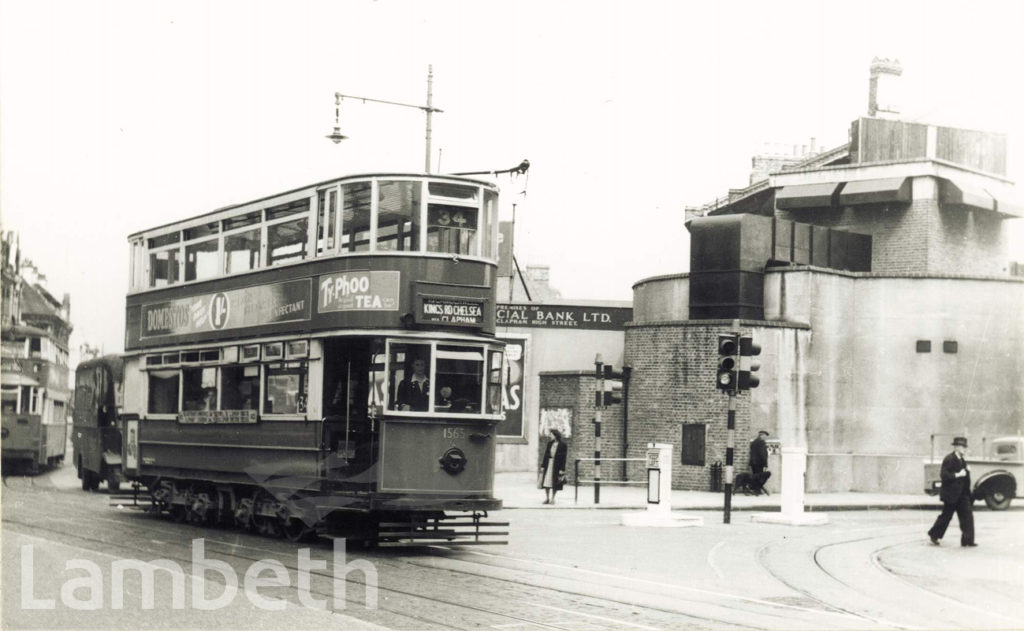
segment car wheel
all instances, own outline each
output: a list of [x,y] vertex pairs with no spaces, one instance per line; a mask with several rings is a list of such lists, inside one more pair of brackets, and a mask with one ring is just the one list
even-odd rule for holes
[[992,510],[1004,510],[1009,507],[1012,499],[1011,495],[1007,493],[1002,489],[991,489],[986,492],[984,499],[988,508]]

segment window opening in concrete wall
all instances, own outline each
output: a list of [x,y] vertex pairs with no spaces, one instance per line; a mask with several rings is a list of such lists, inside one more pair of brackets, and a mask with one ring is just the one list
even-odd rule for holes
[[921,353],[931,353],[931,342],[928,340],[918,340],[916,343],[916,352]]
[[958,341],[943,341],[943,352],[950,354],[956,354],[958,351]]
[[686,465],[705,466],[705,460],[706,424],[683,424],[682,429],[681,456],[681,464]]

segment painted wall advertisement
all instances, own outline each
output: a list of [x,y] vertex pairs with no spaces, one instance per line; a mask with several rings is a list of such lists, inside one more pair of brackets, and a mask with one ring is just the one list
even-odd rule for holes
[[505,420],[497,425],[496,435],[506,437],[525,438],[523,408],[524,398],[526,359],[526,340],[522,338],[510,338],[498,336],[501,340],[506,342],[504,357],[504,379],[505,383],[502,400],[502,408],[505,414]]
[[199,333],[278,323],[309,320],[311,315],[311,280],[307,278],[268,285],[255,286],[158,303],[142,305],[141,338]]
[[539,436],[544,440],[552,438],[551,429],[558,429],[564,438],[568,439],[572,437],[573,408],[542,408],[540,411]]

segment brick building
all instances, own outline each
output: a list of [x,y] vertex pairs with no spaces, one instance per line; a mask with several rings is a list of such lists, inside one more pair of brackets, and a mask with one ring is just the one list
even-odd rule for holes
[[632,441],[624,455],[640,458],[646,442],[669,442],[676,446],[675,488],[708,489],[711,464],[725,460],[727,398],[715,389],[717,335],[738,328],[762,344],[760,387],[737,397],[736,471],[747,469],[747,442],[762,428],[783,445],[804,448],[808,453],[807,491],[920,492],[923,487],[922,461],[935,445],[944,450],[953,434],[966,434],[978,443],[983,436],[1020,433],[1024,425],[1024,280],[1012,275],[1006,223],[1024,216],[1006,172],[1006,137],[1000,134],[903,121],[883,90],[898,73],[898,64],[878,59],[872,68],[871,115],[852,122],[849,144],[780,165],[776,171],[704,207],[687,209],[691,245],[691,272],[644,279],[634,285],[634,319],[626,328],[624,361],[633,366],[628,414]]

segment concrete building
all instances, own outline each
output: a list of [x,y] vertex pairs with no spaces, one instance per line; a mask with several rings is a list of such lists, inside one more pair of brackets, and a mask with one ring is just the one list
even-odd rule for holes
[[1024,424],[1024,279],[1014,275],[1007,246],[1007,223],[1024,215],[1006,171],[1006,137],[1000,134],[898,120],[898,61],[877,60],[872,64],[868,116],[852,121],[849,143],[787,164],[703,207],[686,209],[692,246],[690,272],[643,279],[634,285],[634,319],[626,328],[624,361],[633,366],[628,415],[633,441],[625,456],[642,458],[644,442],[672,442],[680,456],[673,473],[676,489],[708,489],[712,463],[725,460],[727,397],[715,387],[717,335],[737,329],[762,344],[760,386],[738,396],[736,471],[747,470],[747,443],[760,428],[768,430],[776,444],[807,451],[807,491],[921,492],[923,484],[922,460],[935,448],[946,451],[952,435],[967,435],[977,446],[983,436],[1020,433]]

